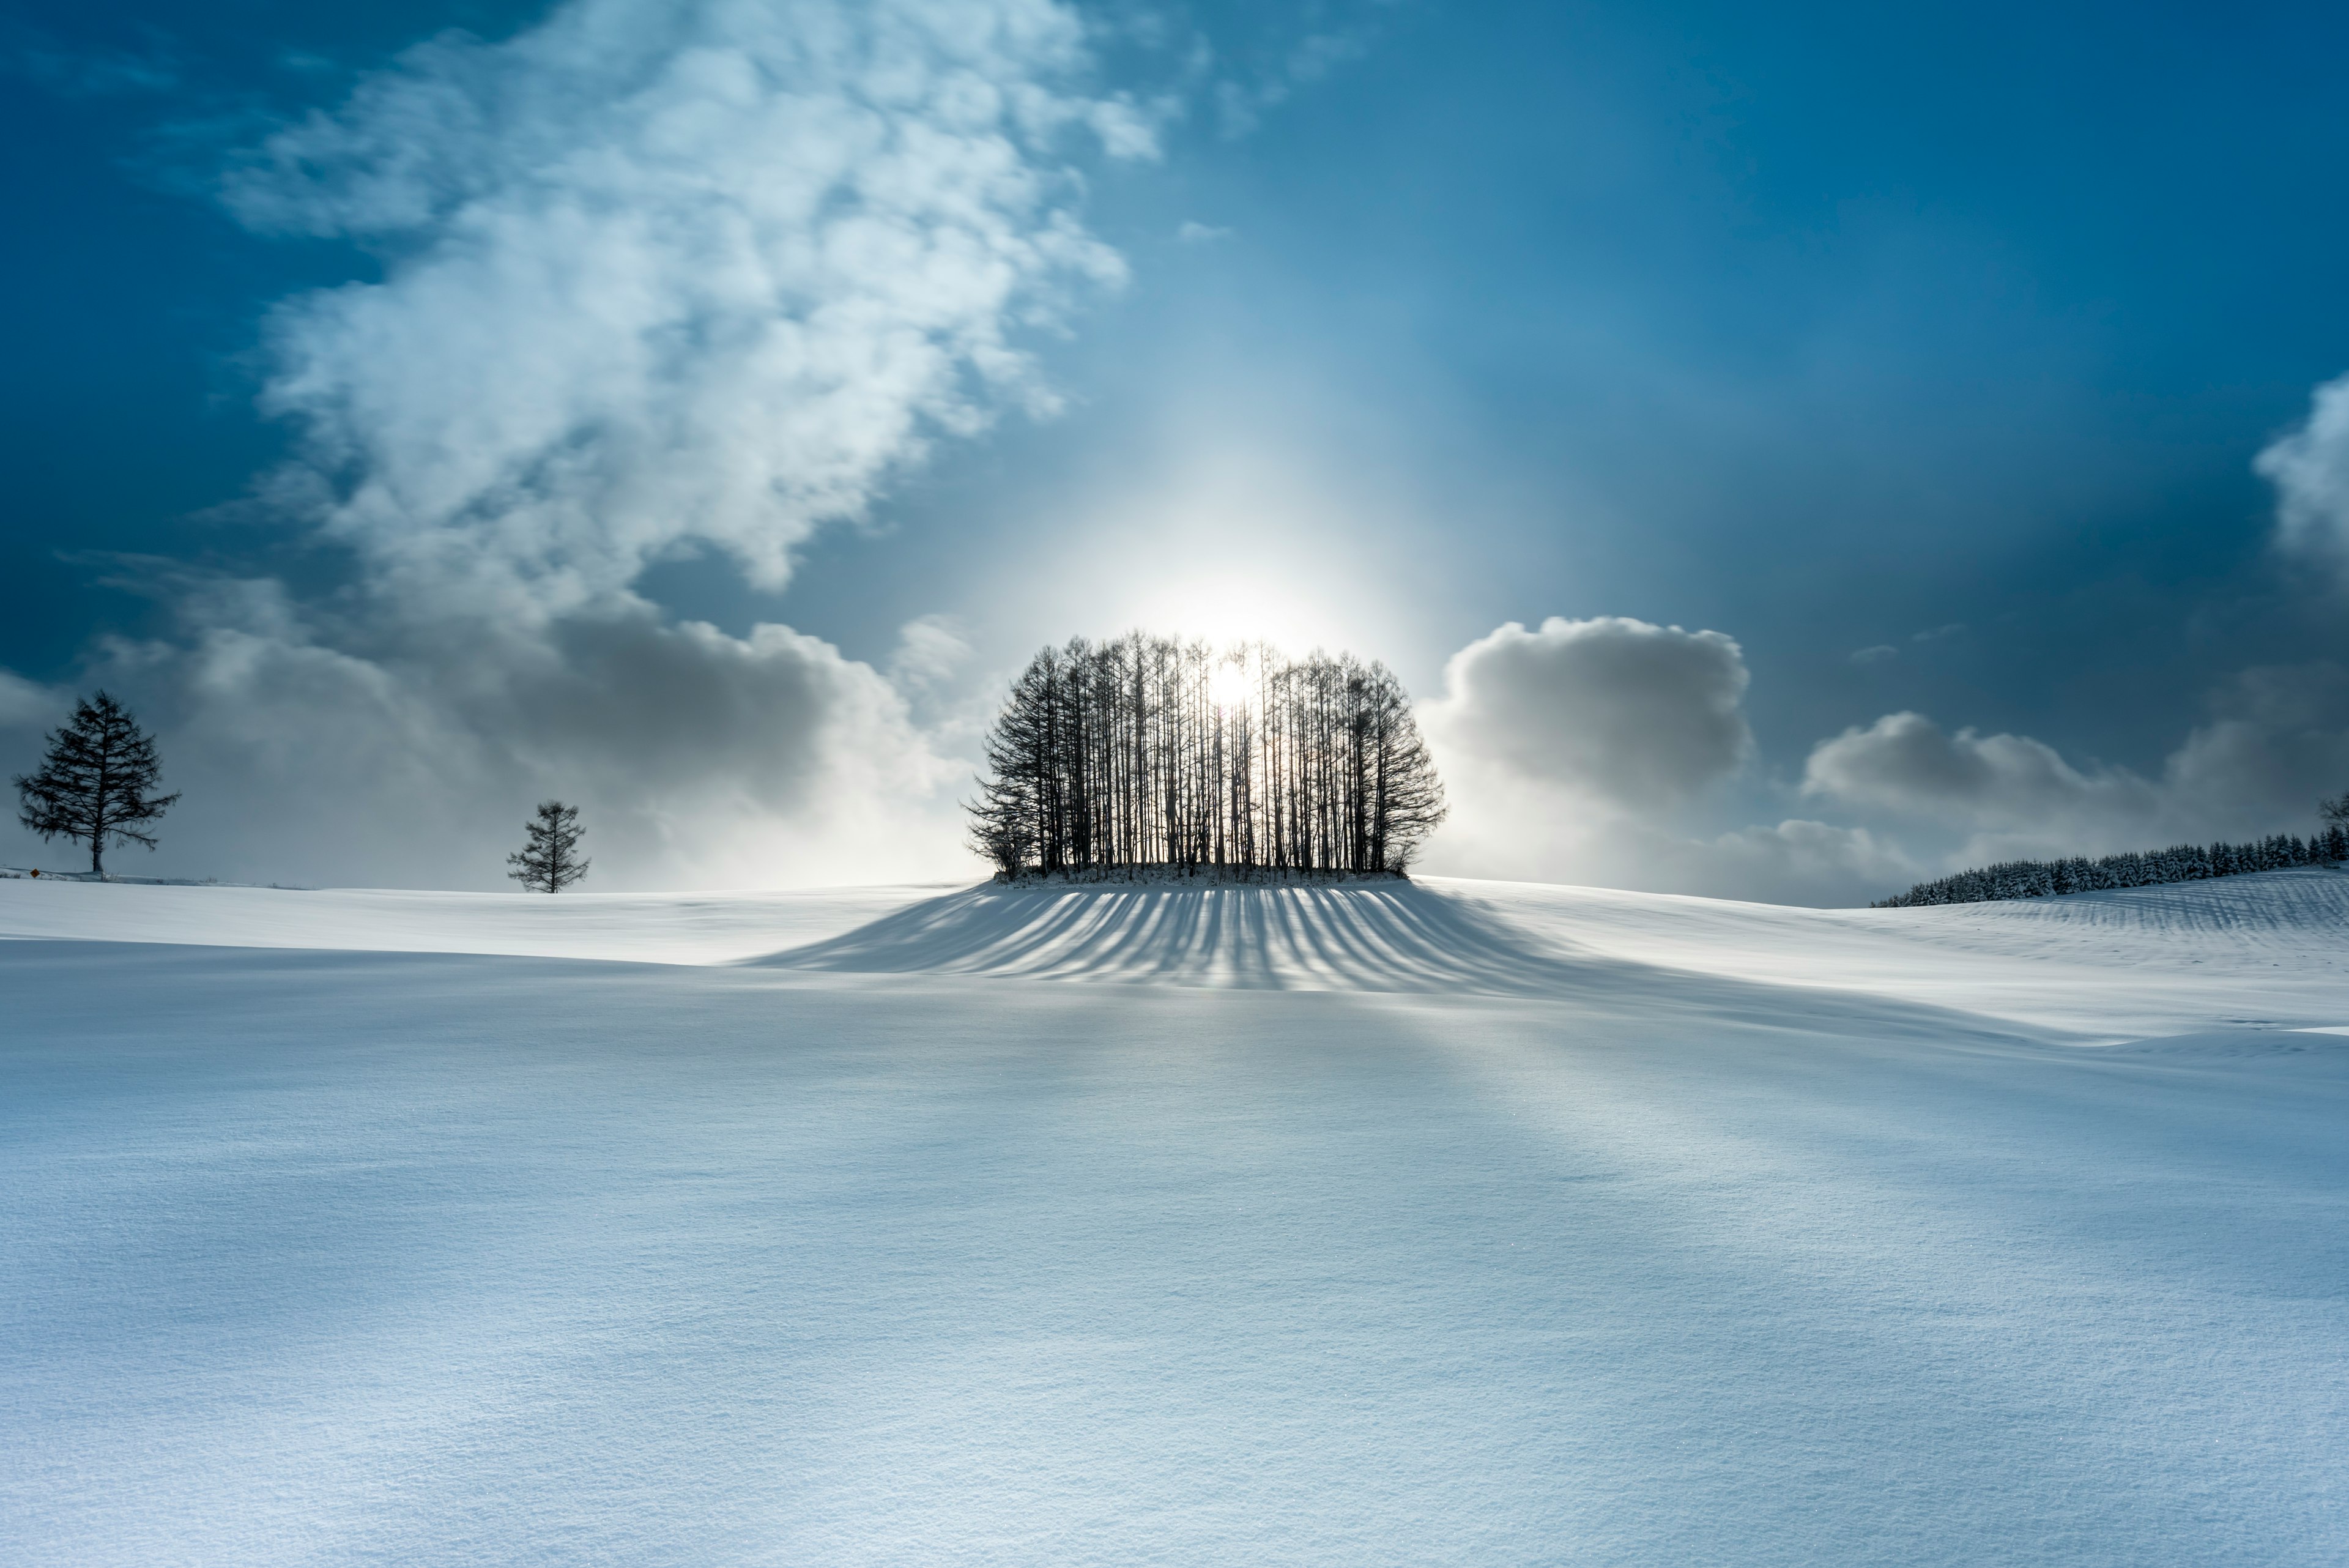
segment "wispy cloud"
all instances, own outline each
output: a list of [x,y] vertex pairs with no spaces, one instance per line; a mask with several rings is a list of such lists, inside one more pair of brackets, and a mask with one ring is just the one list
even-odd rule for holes
[[860,515],[879,486],[941,435],[975,432],[1004,407],[1050,408],[1019,338],[1062,316],[1084,289],[1119,282],[1123,264],[1078,220],[1081,182],[1060,159],[1074,134],[1125,157],[1151,151],[1148,126],[1121,99],[1082,92],[1082,35],[1071,11],[1039,2],[663,5],[638,0],[577,0],[538,27],[500,45],[448,36],[410,51],[342,106],[282,130],[241,161],[223,188],[231,210],[258,230],[360,238],[392,255],[384,281],[307,294],[275,313],[266,406],[305,431],[303,455],[271,488],[367,556],[392,592],[526,614],[565,611],[626,588],[646,564],[689,540],[721,547],[768,588],[788,580],[792,549],[823,523]]
[[[378,276],[286,299],[268,319],[264,406],[297,433],[294,457],[261,478],[244,506],[347,549],[352,576],[339,592],[300,596],[271,578],[133,561],[111,568],[172,607],[175,633],[99,648],[84,674],[119,687],[167,730],[174,785],[187,788],[172,842],[205,845],[231,874],[492,884],[518,810],[548,792],[582,803],[597,836],[599,880],[732,883],[950,872],[965,865],[954,798],[968,772],[942,755],[966,730],[971,671],[954,628],[925,617],[878,669],[782,625],[731,633],[671,617],[636,588],[647,566],[688,552],[721,552],[755,585],[780,591],[816,531],[858,519],[939,443],[1057,407],[1032,350],[1126,276],[1123,259],[1085,226],[1086,182],[1100,168],[1154,155],[1175,103],[1103,88],[1088,20],[1062,0],[568,0],[503,42],[444,34],[357,78],[345,99],[250,138],[216,184],[218,199],[255,233],[346,240],[379,259]],[[1213,94],[1212,61],[1188,78],[1191,92]],[[182,138],[195,146],[251,108]],[[1309,80],[1311,49],[1283,72]]]
[[864,514],[891,478],[1009,411],[1051,410],[1028,344],[1124,275],[1119,254],[1087,232],[1080,212],[1087,165],[1154,154],[1153,116],[1097,88],[1079,15],[1054,0],[572,1],[503,43],[443,35],[361,79],[342,104],[280,127],[234,160],[219,194],[255,231],[351,239],[383,257],[381,278],[291,298],[270,321],[265,406],[300,433],[295,458],[264,479],[254,504],[349,548],[357,570],[347,593],[304,599],[274,580],[121,563],[181,618],[172,638],[109,643],[90,667],[168,729],[177,844],[202,844],[231,873],[481,885],[532,800],[556,792],[585,807],[604,884],[782,882],[951,871],[962,864],[953,798],[966,770],[938,756],[908,697],[935,703],[959,655],[951,627],[916,622],[887,674],[779,624],[736,634],[669,617],[634,589],[646,566],[684,549],[721,549],[759,584],[780,589],[813,530]]
[[43,29],[23,23],[0,22],[0,74],[14,75],[63,98],[109,98],[168,92],[180,85],[183,68],[170,38],[150,30],[140,47],[78,47]]
[[1234,139],[1247,136],[1257,130],[1266,113],[1288,100],[1299,88],[1320,80],[1338,66],[1361,57],[1369,49],[1374,29],[1368,24],[1309,34],[1296,41],[1277,60],[1253,72],[1227,76],[1216,84],[1216,98],[1218,122],[1224,134]]
[[2286,552],[2323,562],[2349,584],[2349,376],[2316,387],[2307,419],[2264,449],[2254,461],[2255,471],[2276,487],[2278,500],[2277,542]]

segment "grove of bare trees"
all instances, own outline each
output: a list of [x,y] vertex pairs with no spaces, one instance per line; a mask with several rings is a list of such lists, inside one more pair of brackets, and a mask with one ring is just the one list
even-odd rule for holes
[[1205,643],[1133,633],[1098,644],[1081,639],[1039,652],[1017,680],[987,742],[980,797],[971,805],[974,846],[1007,876],[1151,867],[1196,873],[1206,868],[1268,873],[1400,873],[1444,814],[1443,791],[1401,685],[1382,664],[1319,653],[1293,660],[1259,643],[1218,650]]

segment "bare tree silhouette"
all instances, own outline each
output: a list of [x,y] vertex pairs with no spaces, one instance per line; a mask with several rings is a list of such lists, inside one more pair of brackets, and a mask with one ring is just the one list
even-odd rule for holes
[[970,804],[973,845],[1006,875],[1151,866],[1306,872],[1401,873],[1444,813],[1443,791],[1401,684],[1382,664],[1318,652],[1295,661],[1259,643],[1227,649],[1135,632],[1098,645],[1081,639],[1040,651],[1016,681],[987,743],[979,798]]

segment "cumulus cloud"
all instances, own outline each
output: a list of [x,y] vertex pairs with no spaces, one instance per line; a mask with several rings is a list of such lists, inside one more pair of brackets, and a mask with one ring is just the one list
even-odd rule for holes
[[[2317,799],[2349,788],[2349,670],[2330,663],[2247,670],[2209,694],[2203,718],[2152,772],[2073,759],[2032,736],[1946,729],[1917,711],[1895,712],[1817,742],[1806,757],[1799,794],[1847,822],[1794,817],[1715,834],[1693,827],[1693,807],[1741,770],[1754,745],[1740,707],[1748,679],[1736,642],[1724,636],[1618,618],[1552,620],[1533,632],[1513,622],[1462,649],[1448,664],[1444,694],[1422,711],[1455,807],[1423,862],[1434,873],[1588,882],[1711,896],[1825,904],[1863,902],[1953,867],[2024,855],[2085,854],[2309,828]],[[1745,785],[1764,799],[1783,787],[1762,780]]]
[[1879,897],[1917,874],[1913,863],[1868,830],[1795,819],[1712,836],[1687,833],[1672,819],[1740,771],[1753,752],[1753,736],[1740,707],[1750,679],[1737,643],[1728,636],[1619,618],[1547,619],[1537,630],[1510,622],[1457,652],[1447,665],[1444,695],[1421,711],[1454,809],[1423,857],[1435,874],[1586,882],[1721,897],[1840,905]]
[[1623,617],[1573,620],[1552,617],[1536,631],[1510,622],[1455,653],[1445,669],[1445,695],[1430,714],[1430,726],[1448,758],[1469,769],[1485,768],[1634,814],[1674,805],[1733,774],[1752,749],[1752,734],[1739,707],[1750,679],[1737,644],[1723,633],[1661,627]]
[[2305,826],[2317,798],[2341,793],[2349,779],[2349,670],[2328,660],[2296,666],[2255,668],[2242,672],[2211,696],[2207,717],[2164,763],[2162,784],[2186,813],[2236,835]]
[[935,704],[962,656],[950,625],[916,621],[884,672],[781,625],[729,632],[667,618],[633,586],[649,564],[713,547],[769,589],[788,582],[795,547],[824,524],[854,518],[940,439],[976,433],[1005,410],[1050,408],[1022,343],[1123,274],[1121,259],[1081,226],[1080,159],[1151,156],[1152,118],[1123,98],[1093,90],[1078,14],[1054,0],[572,0],[506,42],[441,36],[360,82],[344,104],[283,128],[234,162],[222,188],[229,210],[257,231],[350,239],[381,257],[381,278],[294,297],[270,318],[264,406],[300,432],[295,458],[261,482],[254,506],[348,547],[357,572],[342,592],[302,598],[274,581],[204,576],[147,561],[124,569],[181,617],[176,639],[105,646],[86,673],[121,691],[163,732],[170,778],[187,793],[166,844],[171,873],[491,886],[532,802],[555,793],[585,807],[601,885],[787,883],[964,870],[952,794],[966,780],[908,708],[908,693]]
[[[319,633],[277,583],[257,581],[188,589],[184,637],[104,644],[85,674],[121,696],[161,739],[168,785],[185,794],[152,865],[160,874],[398,885],[495,886],[529,805],[551,793],[582,805],[595,842],[599,886],[766,886],[957,875],[963,867],[955,799],[968,770],[939,753],[899,681],[817,639],[771,624],[741,637],[626,605],[519,633],[486,621],[447,624],[437,645],[398,638],[361,649],[346,625]],[[38,730],[65,715],[71,693],[0,680],[0,772],[20,769],[38,753]],[[24,839],[8,857],[43,853]]]
[[2349,376],[2317,387],[2307,420],[2264,449],[2254,461],[2255,471],[2274,484],[2278,493],[2278,544],[2287,551],[2324,562],[2349,577]]
[[1818,743],[1805,766],[1805,793],[1856,809],[1953,829],[1967,836],[1952,859],[1969,862],[2019,854],[2091,853],[2307,828],[2318,797],[2339,792],[2349,779],[2349,671],[2331,663],[2248,670],[2210,695],[2206,715],[2151,777],[2122,767],[2074,764],[2045,742],[2025,736],[1946,731],[1918,712],[1896,712]]
[[2116,814],[2142,818],[2155,806],[2151,784],[2117,769],[2082,774],[2043,742],[2009,734],[1982,735],[1968,728],[1951,735],[1920,713],[1905,711],[1884,716],[1865,728],[1856,726],[1814,748],[1806,765],[1804,791],[1855,806],[2002,829],[2021,823],[2041,823],[2053,829]]

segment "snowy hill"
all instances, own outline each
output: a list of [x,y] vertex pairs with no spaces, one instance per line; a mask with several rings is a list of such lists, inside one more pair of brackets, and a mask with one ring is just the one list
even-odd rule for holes
[[1189,986],[1521,995],[1627,1010],[1716,1007],[1735,1017],[1775,1004],[1751,986],[1851,992],[2106,1040],[2214,1026],[2300,1027],[2349,1023],[2349,874],[2310,869],[2045,899],[1894,910],[1824,910],[1599,889],[1438,878],[1335,887],[865,888],[777,894],[530,895],[0,883],[0,937],[376,951],[460,953],[859,972],[1154,982]]
[[2310,870],[2015,904],[1832,912],[1500,882],[1280,888],[895,888],[768,895],[536,897],[1,882],[0,1559],[14,1563],[2332,1563],[2349,1558],[2339,1469],[2349,1421],[2349,876]]

